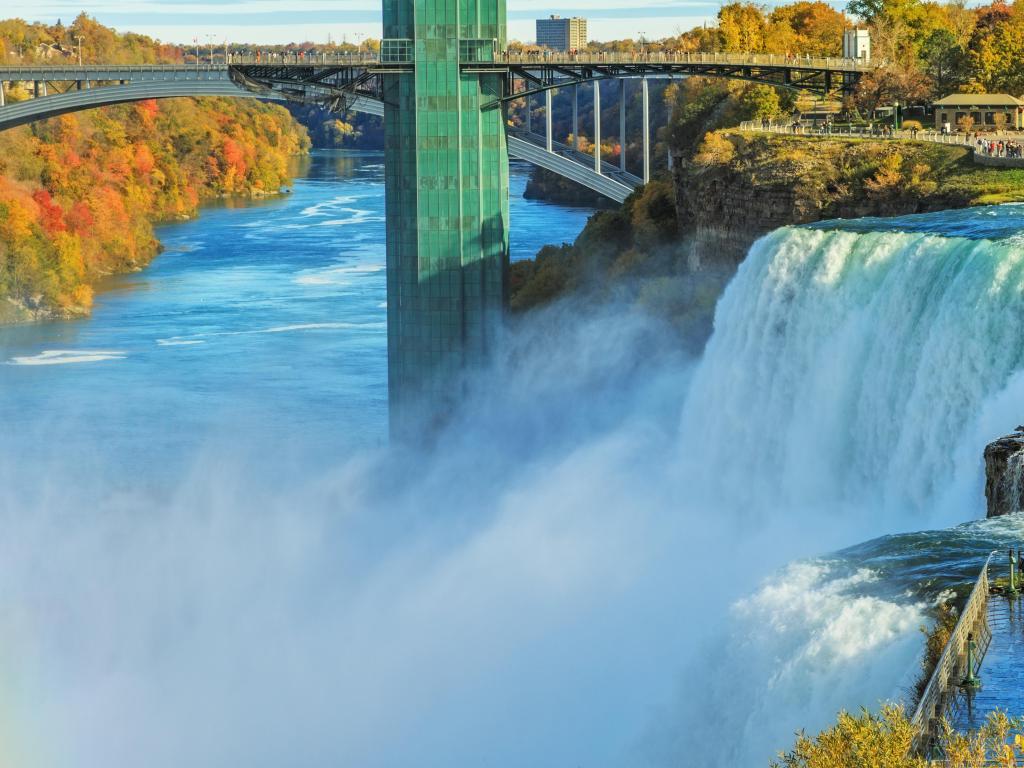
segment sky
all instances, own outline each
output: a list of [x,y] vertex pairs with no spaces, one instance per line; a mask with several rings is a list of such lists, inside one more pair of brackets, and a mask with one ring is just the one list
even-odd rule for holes
[[[84,9],[102,23],[126,31],[147,34],[167,42],[188,43],[197,38],[205,42],[212,33],[218,41],[280,43],[327,40],[357,42],[366,37],[381,38],[380,0],[165,0],[91,0]],[[534,20],[552,14],[586,16],[591,39],[598,40],[646,37],[659,38],[692,28],[714,18],[721,3],[696,0],[561,0],[554,6],[549,0],[508,0],[509,37],[529,42],[535,38]],[[83,0],[4,0],[0,16],[53,23],[58,19],[68,22],[84,8]]]

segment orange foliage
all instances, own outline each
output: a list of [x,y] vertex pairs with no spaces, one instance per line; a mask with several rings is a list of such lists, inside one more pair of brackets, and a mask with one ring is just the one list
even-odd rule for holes
[[147,145],[143,144],[135,144],[135,151],[134,166],[137,173],[144,175],[151,173],[155,167],[155,160],[153,154]]

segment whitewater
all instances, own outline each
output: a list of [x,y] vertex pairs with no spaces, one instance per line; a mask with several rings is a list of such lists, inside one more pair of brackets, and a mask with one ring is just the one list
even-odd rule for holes
[[[20,766],[454,766],[765,766],[797,728],[822,728],[838,711],[901,696],[914,677],[928,605],[971,572],[978,554],[1024,534],[1016,518],[982,522],[982,446],[1021,422],[1024,211],[1014,206],[783,229],[757,242],[719,303],[713,336],[702,359],[687,359],[664,323],[624,306],[598,310],[566,302],[516,324],[502,353],[430,453],[375,445],[358,425],[380,409],[382,285],[375,228],[338,262],[310,263],[331,229],[316,222],[377,211],[379,182],[358,176],[297,193],[293,205],[310,220],[289,237],[313,239],[252,267],[230,244],[242,230],[257,240],[270,238],[274,222],[245,218],[216,243],[212,266],[183,256],[158,300],[216,272],[215,297],[244,293],[259,311],[192,309],[184,319],[157,323],[150,304],[128,346],[84,334],[79,346],[19,337],[1,346],[0,413],[9,427],[0,463],[0,762]],[[64,365],[24,365],[75,351],[128,350],[103,360]],[[94,399],[69,404],[72,378],[98,377]],[[318,273],[344,276],[345,299],[331,298]],[[145,413],[163,407],[174,413],[157,436]],[[153,383],[138,393],[121,379],[143,370]],[[191,408],[216,403],[200,420]]]

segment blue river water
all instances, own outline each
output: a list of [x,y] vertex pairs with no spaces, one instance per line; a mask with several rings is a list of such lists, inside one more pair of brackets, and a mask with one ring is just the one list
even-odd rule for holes
[[[902,696],[919,671],[920,633],[937,598],[966,591],[988,552],[1024,543],[1024,515],[983,521],[983,445],[1020,422],[1024,387],[1024,209],[1017,206],[781,229],[756,244],[718,304],[714,336],[700,361],[686,360],[662,324],[627,308],[558,307],[511,334],[512,352],[468,410],[475,422],[429,454],[375,451],[386,435],[386,353],[382,163],[378,154],[315,154],[287,198],[211,206],[195,221],[160,228],[167,250],[146,271],[106,281],[91,319],[0,329],[0,680],[12,701],[0,707],[0,764],[64,766],[503,766],[766,765],[799,727],[815,732],[846,710]],[[515,168],[511,186],[513,259],[576,236],[591,211],[523,200],[524,168]]]
[[[197,220],[161,227],[158,234],[167,249],[145,272],[107,279],[89,319],[0,329],[0,424],[22,435],[39,435],[25,444],[26,461],[46,462],[54,446],[79,446],[86,456],[99,452],[148,478],[167,471],[210,435],[238,425],[267,446],[297,445],[325,463],[361,446],[380,444],[386,431],[386,315],[382,156],[374,153],[318,152],[308,161],[289,196],[265,201],[234,201],[205,209]],[[531,258],[542,245],[574,240],[593,210],[523,199],[528,168],[515,165],[511,175],[511,258]]]

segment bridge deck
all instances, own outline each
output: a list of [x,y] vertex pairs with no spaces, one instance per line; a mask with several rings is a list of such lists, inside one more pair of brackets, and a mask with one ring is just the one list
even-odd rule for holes
[[991,634],[989,648],[982,661],[980,675],[982,683],[981,689],[956,709],[952,722],[957,729],[963,731],[976,728],[981,725],[989,714],[997,710],[1004,710],[1010,717],[1024,715],[1024,600],[1020,597],[1012,599],[994,595],[988,600],[987,619]]

